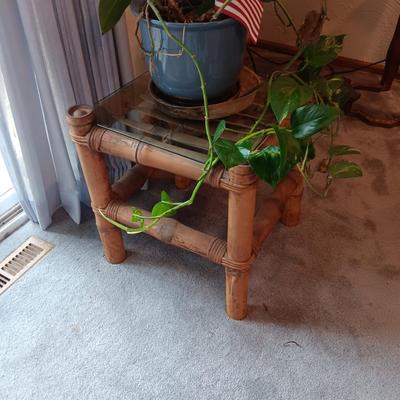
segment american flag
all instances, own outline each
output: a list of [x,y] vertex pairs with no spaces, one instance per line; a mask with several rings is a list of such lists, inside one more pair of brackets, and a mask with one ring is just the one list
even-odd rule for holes
[[[249,37],[251,42],[255,44],[257,43],[264,8],[260,0],[233,0],[223,9],[222,13],[238,21],[245,26],[249,33]],[[224,0],[216,0],[215,4],[218,8],[223,6],[225,2]]]

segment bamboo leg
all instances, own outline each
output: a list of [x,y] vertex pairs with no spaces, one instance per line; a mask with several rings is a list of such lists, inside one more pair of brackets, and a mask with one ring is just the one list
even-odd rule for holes
[[[233,319],[240,320],[247,316],[247,302],[249,270],[252,256],[253,234],[253,226],[256,198],[256,186],[254,182],[240,190],[229,190],[228,221],[227,248],[227,256],[224,264],[226,268],[226,311],[229,317]],[[238,166],[229,171],[230,176],[238,183],[242,180],[249,177],[252,173],[249,169],[247,177],[242,173],[247,166]]]
[[300,217],[301,205],[302,196],[298,196],[291,196],[288,200],[284,207],[283,215],[281,220],[283,224],[289,227],[293,227],[298,225],[300,221]]
[[240,320],[244,319],[247,315],[248,309],[247,301],[248,293],[248,280],[249,272],[247,271],[242,272],[232,269],[226,268],[226,311],[229,317],[236,320]]
[[106,165],[103,154],[99,153],[88,148],[86,141],[86,136],[90,131],[94,123],[95,116],[92,108],[88,106],[75,106],[68,110],[67,120],[70,126],[70,133],[76,144],[77,151],[91,198],[92,206],[95,213],[96,223],[103,246],[105,257],[111,263],[115,264],[123,262],[126,258],[126,254],[121,231],[106,221],[98,214],[97,209],[102,209],[107,207],[113,197],[111,186],[109,182],[107,166]]
[[146,167],[136,165],[128,170],[124,176],[120,180],[116,182],[112,186],[112,191],[122,200],[126,201],[134,194],[141,189],[148,179],[152,173],[153,169]]
[[295,191],[291,195],[286,202],[284,206],[281,220],[283,224],[289,227],[293,227],[298,225],[300,220],[301,206],[302,197],[304,188],[303,179],[300,174],[296,171],[292,171],[289,175],[296,183],[296,187]]
[[269,235],[282,216],[282,203],[279,199],[269,198],[263,202],[262,207],[258,211],[255,218],[254,230],[253,239],[253,252],[257,255],[261,249],[262,245],[265,240]]
[[175,175],[174,179],[176,188],[180,190],[185,190],[189,188],[192,185],[193,181],[191,179],[177,175]]

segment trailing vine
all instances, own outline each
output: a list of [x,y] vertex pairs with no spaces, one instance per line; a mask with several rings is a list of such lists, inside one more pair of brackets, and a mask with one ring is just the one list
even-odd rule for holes
[[[109,218],[100,210],[99,211],[106,220],[130,234],[142,233],[154,226],[163,218],[172,216],[179,210],[192,204],[211,170],[220,162],[228,169],[241,164],[250,164],[255,174],[275,188],[288,174],[293,168],[297,168],[312,191],[325,197],[335,180],[362,176],[362,171],[358,165],[345,159],[348,155],[359,154],[358,150],[346,145],[334,143],[338,128],[338,123],[341,112],[340,106],[344,104],[348,95],[346,81],[339,77],[324,79],[321,74],[323,67],[331,63],[342,50],[344,35],[334,36],[321,36],[322,21],[326,18],[326,5],[324,1],[321,13],[309,17],[309,26],[303,25],[300,30],[295,26],[286,9],[280,0],[263,0],[282,10],[289,24],[296,32],[299,49],[289,63],[280,71],[273,72],[266,83],[267,87],[267,94],[263,108],[258,118],[240,140],[233,142],[222,138],[224,131],[233,131],[227,127],[225,120],[220,121],[215,131],[211,132],[209,120],[208,100],[205,82],[197,56],[178,38],[171,33],[160,11],[157,0],[145,0],[145,14],[149,22],[150,11],[159,22],[166,35],[177,44],[182,51],[190,57],[197,71],[200,81],[204,110],[204,128],[208,143],[208,154],[201,173],[188,199],[182,202],[174,202],[166,191],[161,192],[161,200],[153,206],[151,215],[145,215],[137,208],[132,208],[132,221],[139,227],[131,228]],[[318,172],[326,174],[325,185],[320,188],[311,182],[315,173],[312,169],[311,162],[315,157],[315,143],[322,139],[328,139],[328,154],[319,167]],[[277,140],[277,145],[269,145],[261,149],[254,148],[254,139],[274,135]],[[262,129],[257,129],[268,112],[272,112],[277,122]],[[218,18],[221,9],[215,11],[211,18]],[[291,70],[297,61],[299,65],[296,71]],[[155,43],[151,40],[153,53]],[[227,0],[222,7],[227,5],[231,0]]]

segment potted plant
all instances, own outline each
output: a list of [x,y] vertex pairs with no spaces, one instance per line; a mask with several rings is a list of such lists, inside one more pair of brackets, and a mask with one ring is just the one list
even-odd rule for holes
[[[339,54],[343,45],[344,35],[326,36],[320,34],[326,11],[324,6],[321,13],[313,12],[309,13],[301,29],[297,29],[284,8],[285,13],[297,35],[298,51],[292,59],[283,69],[273,72],[266,82],[267,90],[264,106],[257,121],[245,132],[241,131],[242,138],[235,142],[224,139],[223,134],[227,128],[224,120],[220,121],[216,130],[212,133],[209,124],[208,99],[203,72],[195,54],[180,37],[176,36],[168,26],[154,0],[143,0],[143,5],[149,6],[164,32],[177,45],[179,50],[191,59],[198,75],[203,101],[205,134],[209,143],[208,156],[203,168],[203,172],[197,181],[189,198],[182,202],[174,202],[166,192],[161,192],[161,200],[154,205],[151,216],[143,216],[138,209],[132,209],[132,221],[136,224],[137,228],[130,228],[110,219],[99,210],[105,219],[131,234],[143,232],[156,224],[161,218],[173,215],[176,211],[193,203],[208,174],[217,163],[222,162],[226,169],[242,164],[248,164],[260,178],[275,188],[294,167],[299,171],[310,189],[325,197],[335,180],[362,176],[362,171],[357,164],[346,159],[349,155],[360,154],[357,150],[346,145],[335,143],[339,127],[338,120],[341,114],[341,107],[345,105],[349,92],[346,81],[339,77],[324,75],[323,68],[334,60]],[[254,139],[273,135],[276,142],[263,148],[254,148]],[[314,160],[317,152],[317,143],[325,142],[326,156],[315,166]],[[323,187],[316,187],[311,178],[318,174],[324,174],[326,179]],[[272,112],[275,121],[266,127],[259,127],[267,112]],[[129,5],[130,1],[114,0],[113,3]],[[124,8],[120,7],[115,16],[122,14]],[[112,0],[101,0],[103,5]],[[202,63],[208,63],[206,56]],[[280,4],[280,0],[271,0]]]
[[[246,29],[238,22],[231,18],[224,17],[215,5],[215,0],[156,0],[152,3],[156,6],[170,32],[189,48],[195,54],[203,74],[207,87],[207,95],[210,100],[229,97],[232,93],[237,82],[242,65],[246,46]],[[119,19],[126,8],[130,5],[133,12],[139,16],[139,24],[141,35],[141,45],[146,55],[153,82],[161,92],[169,96],[190,101],[202,101],[202,94],[198,73],[190,56],[181,50],[181,46],[170,38],[155,15],[148,2],[141,0],[101,0],[99,6],[99,14],[102,31],[105,32],[112,28]]]

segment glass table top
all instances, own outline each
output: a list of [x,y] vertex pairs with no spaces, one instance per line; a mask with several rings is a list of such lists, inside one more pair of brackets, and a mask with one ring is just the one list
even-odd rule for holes
[[[95,109],[97,125],[113,131],[124,136],[127,136],[184,157],[203,163],[207,157],[208,144],[204,128],[204,122],[191,120],[174,118],[160,111],[156,102],[152,97],[149,91],[150,75],[145,73],[97,103]],[[226,118],[227,127],[238,132],[225,132],[222,137],[229,140],[236,141],[244,135],[240,133],[248,131],[261,112],[265,95],[264,89],[260,89],[253,104],[244,111]],[[215,131],[218,121],[210,121],[211,132]],[[260,125],[261,130],[269,121],[267,115]]]

